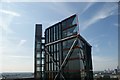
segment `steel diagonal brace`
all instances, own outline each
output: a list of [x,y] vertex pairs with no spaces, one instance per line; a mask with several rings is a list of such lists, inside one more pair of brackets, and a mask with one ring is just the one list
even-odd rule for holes
[[63,62],[60,67],[59,71],[56,75],[54,79],[55,80],[56,80],[56,79],[61,72],[62,69],[65,64],[66,60],[69,58],[72,53],[71,52],[78,38],[78,36],[73,43],[72,45],[65,58],[63,61]]
[[[54,59],[53,58],[47,50],[45,47],[46,54],[47,53],[50,57],[50,58],[54,64],[56,64],[56,66],[59,70],[59,65],[54,62]],[[65,80],[64,76],[60,73],[63,79]]]

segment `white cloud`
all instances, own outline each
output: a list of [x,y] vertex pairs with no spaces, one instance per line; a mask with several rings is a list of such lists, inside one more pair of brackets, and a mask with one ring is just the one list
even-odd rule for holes
[[0,18],[0,28],[2,31],[3,32],[7,34],[10,33],[15,33],[13,31],[9,26],[13,20],[15,16],[18,17],[21,15],[16,12],[2,9],[0,9],[0,15],[1,13]]
[[81,24],[82,28],[82,30],[85,30],[86,29],[93,24],[102,19],[104,19],[112,15],[114,15],[114,14],[113,10],[117,9],[117,6],[116,5],[112,5],[112,7],[110,4],[106,4],[102,7],[104,8],[102,8],[96,13],[94,13],[95,15],[89,19],[82,23],[84,24]]
[[0,8],[0,12],[3,14],[5,14],[15,16],[19,16],[21,15],[17,13],[12,11],[1,9]]
[[7,34],[8,33],[15,33],[12,31],[13,30],[9,28],[9,26],[12,20],[13,16],[5,16],[4,19],[2,15],[2,18],[0,20],[0,28],[2,32],[3,34],[3,32]]
[[83,10],[80,14],[81,15],[89,9],[95,2],[90,2]]
[[27,40],[20,40],[19,45],[18,43],[18,47],[19,47],[25,44]]

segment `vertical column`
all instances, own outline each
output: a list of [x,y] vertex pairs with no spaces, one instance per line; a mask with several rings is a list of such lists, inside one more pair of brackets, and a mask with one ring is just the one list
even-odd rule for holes
[[42,42],[41,47],[42,45],[41,50],[41,51],[40,62],[41,60],[40,64],[40,68],[41,80],[45,80],[45,38],[43,36],[42,39],[41,44]]
[[41,46],[42,42],[42,24],[36,24],[35,33],[35,78],[36,80],[40,79],[41,75],[42,76],[40,72],[41,70],[40,65],[41,67],[41,61],[42,63],[41,58],[42,54],[41,56],[42,50]]

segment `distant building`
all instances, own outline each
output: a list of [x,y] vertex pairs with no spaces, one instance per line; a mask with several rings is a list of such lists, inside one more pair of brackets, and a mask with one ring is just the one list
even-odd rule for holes
[[117,71],[120,73],[120,67],[118,65],[117,67]]
[[[46,29],[45,30],[45,38],[42,37],[42,25],[38,24],[36,24],[35,42],[35,76],[36,80],[38,79],[45,80],[56,80],[60,79],[71,80],[75,79],[86,80],[93,80],[93,74],[91,54],[91,46],[79,33],[79,27],[78,20],[76,15],[74,15],[70,17],[49,27]],[[45,41],[45,43],[43,43],[42,39],[46,40]]]

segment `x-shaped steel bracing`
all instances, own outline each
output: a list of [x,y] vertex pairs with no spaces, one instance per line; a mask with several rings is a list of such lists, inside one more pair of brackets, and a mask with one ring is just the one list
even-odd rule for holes
[[63,68],[67,60],[70,56],[72,53],[71,52],[78,38],[76,38],[72,45],[65,58],[63,61],[63,63],[61,65],[59,70],[54,79],[55,80],[56,80],[56,79],[61,72],[61,71]]
[[[46,48],[45,49],[46,53],[50,56],[50,58],[54,64],[56,64],[56,66],[59,70],[59,65],[55,63],[53,57],[54,56],[51,56],[49,52],[48,52]],[[64,76],[61,74],[60,74],[64,80],[65,80]]]
[[[62,63],[60,67],[60,69],[58,64],[55,65],[57,66],[59,70],[58,71],[58,72],[55,76],[54,80],[56,80],[56,79],[58,76],[60,74],[64,80],[65,80],[65,79],[62,73],[61,72],[63,68],[64,67],[66,62],[67,62],[67,60],[70,56],[72,53],[71,52],[78,38],[77,36],[73,43],[65,58]],[[54,56],[51,56],[49,52],[48,53],[47,48],[45,48],[46,53],[50,56],[50,60],[51,59],[53,63],[55,63],[53,57]]]

